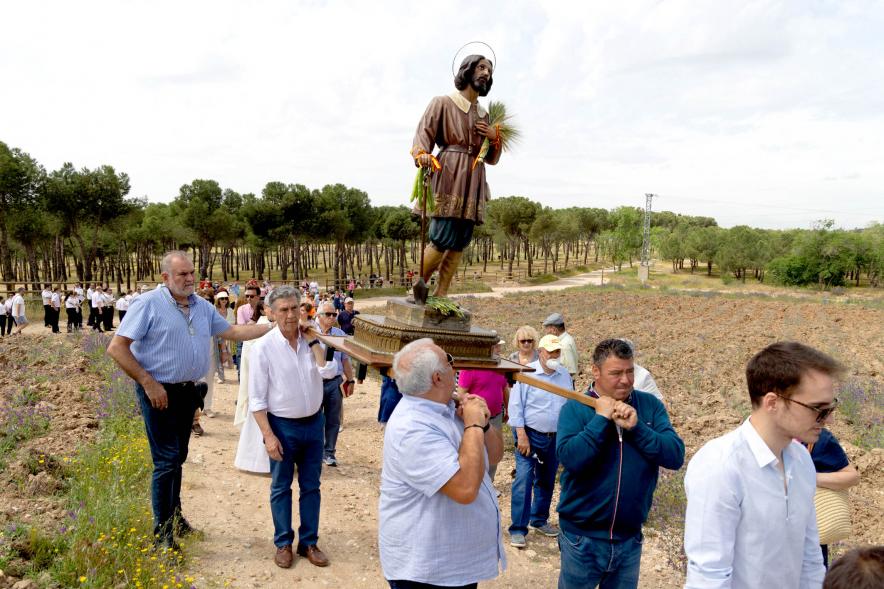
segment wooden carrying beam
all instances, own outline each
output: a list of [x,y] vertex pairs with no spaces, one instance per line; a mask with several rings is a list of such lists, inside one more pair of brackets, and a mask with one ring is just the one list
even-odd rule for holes
[[596,408],[596,399],[576,391],[570,390],[536,378],[525,373],[515,373],[512,378],[517,381],[578,402],[593,408]]

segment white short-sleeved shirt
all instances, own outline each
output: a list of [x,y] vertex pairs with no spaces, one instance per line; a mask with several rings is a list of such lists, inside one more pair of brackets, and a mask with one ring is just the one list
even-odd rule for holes
[[23,297],[20,293],[13,296],[11,305],[12,315],[15,317],[20,317],[25,315],[25,302]]
[[47,305],[51,304],[52,291],[47,289],[44,289],[41,293],[42,303],[43,305]]
[[91,296],[91,306],[97,308],[104,305],[104,293],[96,290]]
[[55,308],[60,308],[61,299],[60,295],[61,294],[57,292],[53,292],[50,299],[50,304]]

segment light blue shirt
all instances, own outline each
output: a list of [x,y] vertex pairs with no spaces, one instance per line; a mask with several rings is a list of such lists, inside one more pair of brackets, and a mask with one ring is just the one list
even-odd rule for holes
[[820,589],[825,575],[813,499],[816,487],[816,471],[807,449],[794,440],[783,451],[783,471],[778,468],[779,461],[747,419],[739,428],[704,445],[689,462],[684,482],[687,498],[684,546],[688,561],[685,589],[750,589],[766,587],[781,589]]
[[[343,374],[343,360],[349,357],[348,356],[336,349],[333,358],[336,365],[336,372],[332,378]],[[326,335],[335,336],[347,336],[347,334],[340,328],[332,326]],[[321,344],[324,351],[327,345]]]
[[[539,432],[548,433],[556,432],[559,414],[568,399],[518,381],[510,392],[508,411],[509,419],[508,423],[511,428],[526,426]],[[525,375],[568,389],[574,388],[572,378],[565,367],[561,366],[552,374],[546,374],[540,364],[539,359],[527,365],[537,371]]]
[[405,394],[388,422],[385,430],[379,513],[379,545],[382,570],[387,580],[406,580],[448,586],[459,586],[495,578],[498,574],[498,562],[505,570],[506,564],[496,492],[486,471],[476,499],[468,505],[461,505],[439,491],[459,470],[459,450],[463,434],[463,422],[455,416],[453,403],[448,405]]
[[211,303],[195,295],[191,295],[188,299],[190,305],[189,316],[185,317],[166,287],[161,287],[135,298],[115,334],[133,341],[130,348],[137,362],[159,383],[174,383],[199,380],[208,373],[211,363],[211,338],[229,329],[230,325],[215,309]]

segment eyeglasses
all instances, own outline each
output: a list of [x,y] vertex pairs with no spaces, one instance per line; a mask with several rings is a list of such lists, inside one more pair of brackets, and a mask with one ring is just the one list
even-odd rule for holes
[[334,312],[325,312],[321,314],[325,316],[326,317],[336,317],[338,313]]
[[778,393],[774,393],[779,397],[786,401],[793,402],[808,409],[812,410],[817,413],[816,422],[819,423],[823,423],[837,408],[839,400],[834,398],[833,404],[826,407],[815,407],[784,396]]
[[244,298],[249,299],[254,298],[257,296],[255,295],[250,295],[246,294],[245,296],[244,294]]
[[521,344],[529,344],[534,342],[534,339],[523,339],[518,341]]
[[446,354],[446,359],[449,365],[453,368],[454,368],[454,358],[451,354],[447,353]]

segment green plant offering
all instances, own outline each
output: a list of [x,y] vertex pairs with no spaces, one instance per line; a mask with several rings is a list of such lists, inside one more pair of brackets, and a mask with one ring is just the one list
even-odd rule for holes
[[[491,101],[488,106],[489,122],[489,126],[496,128],[497,132],[497,139],[493,141],[495,148],[500,152],[508,151],[521,138],[521,133],[517,127],[513,124],[512,115],[508,114],[504,103],[497,101]],[[472,164],[473,169],[479,162],[483,162],[490,148],[492,141],[485,137],[480,148],[479,154]]]
[[444,316],[449,316],[453,315],[463,319],[465,315],[459,305],[451,299],[444,297],[428,296],[426,303],[426,307],[430,308]]

